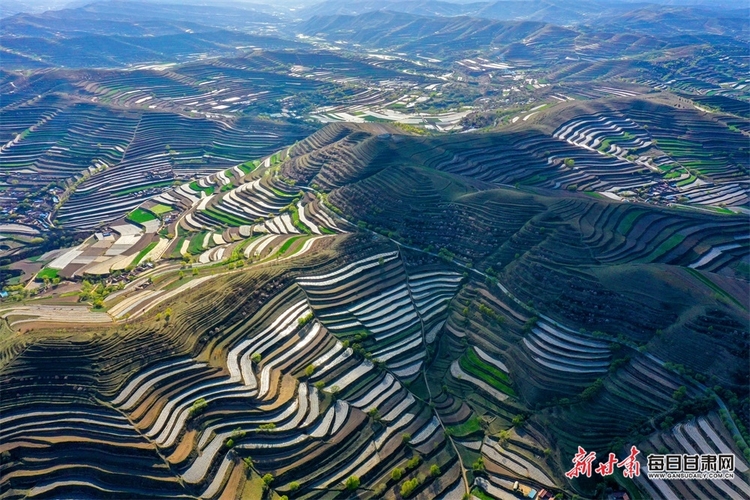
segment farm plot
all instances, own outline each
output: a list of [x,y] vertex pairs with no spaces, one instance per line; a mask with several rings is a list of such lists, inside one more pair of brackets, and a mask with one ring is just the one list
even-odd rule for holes
[[30,322],[37,323],[108,323],[112,321],[111,317],[105,312],[93,312],[86,306],[24,305],[14,305],[0,311],[0,317],[7,321],[10,326],[14,327],[21,324]]
[[[237,326],[244,334],[234,331],[216,351],[224,353],[226,372],[189,358],[169,360],[144,369],[125,383],[111,401],[113,405],[126,414],[137,429],[156,444],[188,487],[210,497],[218,496],[237,463],[231,459],[230,449],[241,456],[252,456],[254,469],[277,476],[275,487],[287,492],[293,482],[301,493],[319,488],[342,488],[345,480],[352,475],[368,482],[388,473],[392,464],[407,460],[402,432],[414,433],[432,454],[448,453],[441,435],[419,433],[430,424],[429,410],[412,397],[393,375],[383,372],[332,336],[317,319],[311,319],[311,308],[298,291],[289,290],[283,300],[276,300],[257,316]],[[377,425],[368,430],[367,419],[377,417]],[[337,394],[335,401],[326,395]]]
[[292,160],[284,166],[284,173],[296,181],[306,183],[312,186],[319,186],[326,190],[334,189],[355,181],[362,176],[371,175],[384,167],[373,161],[384,149],[389,147],[389,129],[382,126],[362,125],[329,125],[324,129],[310,137],[307,141],[297,145],[291,150]]
[[[55,115],[32,130],[13,147],[1,153],[8,158],[7,166],[22,171],[39,172],[41,181],[78,178],[79,184],[58,211],[58,218],[63,225],[81,229],[94,227],[99,223],[115,220],[136,207],[146,199],[159,194],[180,178],[204,174],[234,166],[248,158],[270,153],[290,139],[282,134],[256,132],[230,127],[205,119],[187,119],[174,114],[143,111],[114,112],[102,107],[77,105]],[[11,158],[13,154],[19,155],[19,162]],[[58,122],[60,130],[52,129]],[[23,152],[23,147],[35,150]],[[94,127],[90,134],[87,127]]]
[[747,476],[748,464],[730,437],[730,433],[717,414],[713,412],[682,424],[678,424],[666,432],[653,435],[640,446],[652,453],[660,453],[660,450],[668,449],[670,453],[678,453],[686,455],[719,454],[726,454],[730,453],[735,455],[735,478],[710,481],[711,482],[650,480],[644,475],[635,479],[637,486],[646,494],[655,499],[687,497],[703,497],[707,495],[716,498],[741,498],[750,496],[750,481]]
[[[739,303],[748,251],[745,218],[598,200],[586,195],[496,186],[491,166],[509,146],[497,138],[398,136],[389,127],[337,125],[272,156],[226,167],[167,191],[129,211],[131,224],[120,219],[77,247],[59,251],[41,279],[136,265],[167,255],[179,262],[142,266],[137,277],[106,300],[109,326],[85,324],[7,336],[0,352],[0,451],[7,452],[0,488],[15,497],[147,497],[151,487],[167,498],[231,498],[248,496],[265,481],[273,495],[308,498],[380,494],[385,497],[450,498],[476,486],[476,496],[511,497],[515,480],[538,490],[568,491],[559,469],[579,445],[593,450],[618,449],[625,438],[636,443],[661,426],[653,448],[743,453],[738,387],[748,340]],[[3,310],[8,324],[94,318],[73,307]],[[739,482],[690,489],[644,483],[662,496],[738,496],[750,486],[743,468]],[[574,167],[585,161],[615,161],[597,151],[555,139],[560,156],[579,150]],[[593,149],[598,123],[576,124],[577,138]],[[524,148],[545,134],[511,131]],[[611,122],[605,129],[631,134],[629,123]],[[725,421],[713,414],[719,397],[726,399]],[[544,140],[528,155],[546,162]],[[694,356],[711,345],[720,356]],[[699,380],[702,373],[711,373],[709,390]],[[539,176],[526,184],[553,186]],[[142,489],[132,477],[145,477]],[[335,238],[327,233],[352,231]]]
[[180,227],[188,231],[198,231],[204,228],[239,227],[241,232],[279,234],[283,235],[306,234],[322,235],[342,231],[325,209],[319,206],[315,197],[300,190],[295,190],[275,176],[268,175],[267,167],[262,167],[251,174],[248,178],[244,171],[236,168],[232,170],[234,180],[230,181],[222,172],[204,178],[189,188],[197,200],[201,189],[210,194],[202,196],[193,210],[180,219]]
[[625,117],[593,116],[577,118],[560,126],[553,134],[555,138],[567,141],[571,144],[591,150],[595,150],[618,157],[624,157],[629,154],[637,154],[639,150],[645,150],[653,143],[647,132],[639,127],[636,123]]
[[374,256],[348,265],[338,271],[324,275],[299,278],[298,282],[308,295],[315,313],[330,331],[341,338],[347,339],[374,359],[383,362],[397,376],[411,379],[418,373],[423,362],[428,334],[434,339],[433,329],[443,321],[448,303],[457,290],[461,277],[453,273],[437,272],[416,273],[408,277],[397,251]]
[[553,479],[553,474],[543,465],[539,463],[538,457],[541,451],[537,446],[533,446],[531,452],[528,448],[530,444],[527,439],[522,441],[511,439],[502,444],[490,438],[485,438],[482,444],[481,453],[489,475],[489,483],[498,488],[512,491],[512,481],[519,481],[526,484],[532,484],[538,488],[555,489],[559,487],[558,482]]
[[[633,109],[628,116],[641,125],[649,127],[649,132],[657,147],[690,172],[691,178],[675,183],[680,195],[691,203],[718,206],[738,207],[747,205],[748,200],[747,186],[740,180],[748,167],[747,158],[739,152],[746,146],[741,132],[734,131],[722,120],[712,120],[693,111],[686,110],[682,113],[677,113],[665,106],[659,106],[648,110],[642,109]],[[679,196],[674,196],[676,202]]]
[[564,333],[541,320],[523,341],[527,354],[537,363],[547,370],[566,373],[573,377],[606,373],[611,357],[607,343],[581,338],[571,333]]
[[[541,420],[549,423],[556,433],[560,433],[560,447],[568,453],[574,453],[578,446],[597,448],[605,448],[618,434],[626,435],[629,429],[648,421],[653,417],[664,413],[675,405],[674,393],[687,382],[662,367],[650,357],[640,356],[634,358],[612,373],[591,385],[581,393],[579,403],[558,411]],[[685,401],[700,398],[701,393],[698,389],[689,385],[684,385]]]
[[[90,104],[69,102],[62,98],[50,95],[24,104],[12,110],[3,110],[3,122],[12,127],[21,127],[22,132],[3,146],[0,151],[4,173],[19,178],[26,185],[43,185],[51,181],[72,179],[118,163],[123,160],[123,155],[138,125],[138,116],[127,113],[120,113],[103,107]],[[29,117],[35,117],[33,123],[29,123]]]
[[[74,248],[50,264],[52,268],[61,270],[64,276],[91,274],[103,275],[113,271],[132,268],[147,260],[154,262],[166,256],[197,255],[198,264],[221,262],[244,253],[246,258],[267,257],[287,258],[310,251],[316,238],[309,239],[308,235],[320,236],[346,232],[328,209],[320,205],[316,197],[298,190],[292,191],[288,184],[269,174],[268,167],[244,169],[239,165],[227,170],[205,176],[190,184],[162,193],[153,200],[142,203],[127,214],[126,223],[111,226],[111,231],[105,230],[79,247]],[[164,224],[164,232],[182,232],[183,238],[171,240],[152,236]],[[280,236],[276,240],[247,244],[247,239],[262,233]],[[180,211],[182,215],[172,215],[165,223],[159,217],[176,209]]]
[[[196,123],[168,115],[160,116],[144,114],[122,161],[82,184],[59,211],[59,217],[64,224],[82,228],[98,214],[101,221],[107,217],[117,218],[122,212],[135,207],[147,197],[159,193],[165,186],[169,186],[180,172],[176,161],[210,156],[210,149],[220,136],[241,134],[208,122]],[[231,166],[224,157],[207,160],[207,168],[219,169],[223,166]],[[234,163],[240,162],[243,155],[254,154],[247,149],[237,148]],[[191,169],[186,162],[183,168],[191,174],[201,174],[207,171]],[[164,145],[168,145],[171,149],[167,151]]]
[[472,382],[478,380],[483,383],[479,386],[488,391],[487,387],[491,387],[494,390],[490,392],[498,399],[501,400],[505,399],[499,394],[504,394],[507,396],[515,396],[511,381],[508,375],[508,368],[500,361],[493,358],[488,354],[476,346],[471,349],[467,350],[460,360],[454,363],[455,369],[452,365],[452,375],[454,371],[465,380]]
[[457,180],[449,180],[427,169],[393,167],[380,172],[362,181],[334,191],[330,197],[331,202],[345,213],[350,220],[362,220],[370,228],[384,234],[411,241],[411,245],[430,249],[434,254],[444,249],[461,261],[479,263],[495,250],[498,245],[517,231],[542,208],[531,200],[525,203],[515,196],[503,199],[481,194],[472,194],[472,189]]
[[644,173],[645,168],[632,162],[573,145],[532,130],[519,132],[508,132],[490,136],[472,136],[468,133],[460,139],[441,139],[438,147],[447,149],[448,154],[437,155],[433,153],[425,159],[425,164],[431,168],[498,184],[526,184],[558,189],[593,191],[608,191],[641,187],[655,182],[653,173]]
[[[4,494],[11,496],[43,497],[122,496],[130,498],[187,498],[192,497],[158,456],[152,444],[136,431],[128,420],[114,409],[96,403],[95,395],[91,389],[91,380],[97,376],[91,368],[91,361],[99,356],[91,344],[65,339],[50,339],[33,344],[11,368],[5,366],[3,374],[3,391],[13,391],[15,398],[3,397],[0,412],[2,450],[13,458],[5,467],[2,477]],[[54,391],[55,403],[50,402],[49,395]],[[132,474],[141,478],[136,482],[132,481]]]
[[[154,235],[158,222],[153,214],[145,211],[136,212],[135,219],[143,221],[137,225],[126,222],[112,226],[105,232],[100,232],[89,238],[79,245],[66,251],[47,265],[44,270],[57,270],[59,275],[70,278],[78,276],[93,275],[105,275],[114,271],[136,266],[141,262],[147,259],[154,261],[163,255],[169,242]],[[138,226],[143,226],[151,234],[144,234],[144,228]]]
[[593,250],[598,261],[608,264],[638,261],[643,262],[657,262],[718,271],[737,262],[738,257],[746,252],[745,237],[741,229],[741,217],[723,217],[716,220],[697,214],[668,211],[648,211],[628,205],[600,204],[570,204],[565,210],[565,216],[577,219],[584,242]]

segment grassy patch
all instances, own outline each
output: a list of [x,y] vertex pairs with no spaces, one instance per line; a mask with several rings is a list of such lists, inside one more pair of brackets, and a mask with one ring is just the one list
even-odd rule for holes
[[296,236],[298,237],[293,237],[284,242],[284,243],[280,248],[278,252],[278,255],[283,255],[291,246],[294,242],[301,238],[301,236]]
[[129,213],[126,219],[137,224],[142,224],[157,219],[156,215],[150,212],[140,208],[136,208],[136,209]]
[[59,273],[58,269],[49,268],[45,268],[38,273],[36,277],[36,281],[42,281],[46,278],[50,280],[58,277]]
[[390,123],[394,120],[390,120],[377,117],[369,115],[368,115],[363,118],[366,122],[381,123]]
[[175,279],[166,285],[162,289],[165,291],[171,291],[176,289],[184,285],[197,278],[197,276],[190,276],[186,274],[182,279]]
[[304,233],[309,234],[311,232],[309,228],[303,224],[300,220],[298,209],[296,205],[290,205],[290,212],[293,225],[299,230]]
[[284,192],[273,186],[269,186],[272,191],[278,196],[282,198],[286,198],[293,197],[295,193],[292,193]]
[[229,225],[234,226],[250,225],[253,223],[246,219],[241,218],[216,209],[207,209],[202,212],[211,218]]
[[467,436],[481,431],[482,429],[479,417],[475,416],[461,424],[457,425],[448,427],[450,434],[458,437]]
[[181,258],[180,250],[182,249],[183,242],[185,241],[185,237],[180,237],[175,246],[174,250],[170,256],[170,258],[177,259]]
[[170,206],[161,204],[157,204],[157,205],[149,209],[152,212],[158,216],[160,216],[166,213],[173,211],[173,208]]
[[202,252],[204,248],[203,245],[203,241],[207,232],[202,232],[192,238],[188,247],[188,252],[192,255],[196,255]]
[[214,193],[215,187],[213,186],[209,186],[205,188],[202,187],[198,185],[197,181],[194,181],[189,184],[189,188],[198,193],[203,192],[208,196],[212,195]]
[[255,170],[258,167],[259,163],[256,159],[255,161],[249,161],[239,165],[240,170],[246,174],[248,174]]
[[515,397],[515,391],[510,387],[511,382],[507,374],[493,366],[481,360],[473,349],[469,349],[459,360],[460,367],[471,375],[476,377],[485,382],[494,388],[508,395]]
[[488,495],[482,490],[476,487],[472,489],[471,494],[475,497],[480,499],[481,500],[494,500],[494,498]]
[[705,207],[716,212],[720,214],[727,215],[735,215],[736,213],[728,208],[712,206]]
[[132,265],[134,266],[138,265],[143,258],[154,248],[155,248],[158,242],[151,242],[147,247],[140,251],[134,260],[133,259]]
[[684,180],[677,182],[676,186],[679,187],[683,187],[692,183],[697,179],[695,175],[691,174],[690,177]]
[[260,236],[255,235],[251,237],[244,240],[235,246],[232,250],[230,257],[221,264],[228,264],[236,262],[242,260],[244,257],[244,249],[252,242],[260,238]]
[[694,269],[689,268],[685,268],[685,270],[716,293],[719,296],[731,301],[743,309],[747,308],[741,303],[733,296],[727,292],[711,280],[705,276],[699,271]]
[[685,235],[681,234],[675,234],[661,244],[653,253],[650,258],[654,260],[660,257],[680,244],[685,239]]
[[626,216],[620,223],[617,230],[620,234],[627,235],[630,231],[634,223],[638,217],[646,212],[639,210],[634,210]]

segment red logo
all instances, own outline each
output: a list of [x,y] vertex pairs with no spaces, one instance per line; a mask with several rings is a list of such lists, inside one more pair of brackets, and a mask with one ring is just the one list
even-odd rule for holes
[[566,477],[571,478],[577,477],[582,474],[583,474],[590,478],[592,473],[592,463],[596,457],[596,452],[591,452],[587,454],[586,450],[579,446],[578,448],[578,452],[572,460],[574,467],[569,471],[565,473]]
[[623,468],[623,476],[626,478],[631,478],[640,476],[640,464],[636,458],[636,456],[641,453],[636,447],[637,446],[632,446],[630,450],[630,455],[624,460],[617,465],[618,468]]
[[614,453],[609,453],[609,458],[607,462],[603,462],[599,464],[595,470],[596,473],[603,476],[607,476],[613,474],[616,464],[619,468],[621,465],[617,465],[618,461]]
[[[636,458],[640,453],[636,446],[631,446],[630,455],[619,462],[614,453],[609,453],[608,460],[604,462],[599,463],[594,472],[602,476],[608,476],[614,473],[615,467],[624,469],[622,474],[626,478],[631,478],[640,476],[640,469],[641,465]],[[590,478],[592,474],[592,463],[596,458],[596,452],[588,452],[583,448],[579,446],[578,451],[575,455],[572,460],[574,467],[564,474],[570,479],[584,475]]]

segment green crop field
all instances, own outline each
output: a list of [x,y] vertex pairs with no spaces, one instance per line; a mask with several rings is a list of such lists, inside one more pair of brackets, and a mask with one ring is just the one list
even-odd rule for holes
[[137,265],[141,262],[146,255],[156,246],[158,242],[151,242],[148,246],[139,252],[136,257],[132,262],[132,265],[136,266]]
[[158,216],[160,216],[173,211],[174,209],[175,208],[165,205],[161,204],[157,204],[148,210],[152,212]]
[[140,224],[154,220],[158,219],[154,214],[146,210],[139,208],[136,209],[128,214],[127,219],[133,222]]
[[51,268],[45,268],[36,274],[36,279],[41,281],[45,279],[51,280],[57,278],[59,275],[59,270]]

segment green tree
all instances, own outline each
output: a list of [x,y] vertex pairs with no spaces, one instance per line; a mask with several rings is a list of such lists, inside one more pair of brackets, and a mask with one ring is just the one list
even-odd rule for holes
[[421,456],[417,455],[415,455],[408,461],[407,462],[407,469],[414,469],[418,467],[421,462]]
[[522,426],[525,420],[525,416],[520,414],[513,417],[512,422],[513,426]]
[[402,484],[400,492],[402,497],[407,498],[412,495],[412,494],[420,484],[419,478],[415,478],[406,481]]
[[397,467],[392,470],[391,474],[391,478],[395,481],[399,481],[403,475],[404,471],[402,468]]
[[350,476],[345,482],[345,486],[348,491],[353,491],[360,487],[360,479],[356,476]]
[[681,401],[685,399],[687,391],[686,386],[681,386],[676,390],[675,390],[673,394],[673,398],[677,401]]
[[367,411],[368,416],[370,416],[374,421],[379,422],[381,418],[379,414],[379,412],[378,408],[374,407]]
[[208,402],[204,398],[200,398],[194,402],[189,411],[189,415],[192,417],[199,415],[204,412],[208,405]]

